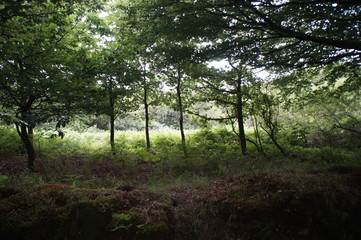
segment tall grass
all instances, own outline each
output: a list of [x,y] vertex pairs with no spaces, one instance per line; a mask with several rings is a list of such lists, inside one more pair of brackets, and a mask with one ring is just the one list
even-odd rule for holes
[[[186,131],[188,155],[184,156],[179,131],[168,129],[150,131],[151,143],[151,152],[146,150],[144,132],[134,131],[116,131],[116,155],[110,151],[109,140],[109,132],[91,128],[86,131],[79,132],[71,128],[64,128],[65,139],[51,138],[51,132],[35,132],[34,143],[38,156],[39,173],[34,174],[20,171],[18,167],[0,169],[1,185],[32,185],[40,183],[63,183],[85,187],[113,187],[119,184],[130,184],[150,187],[156,189],[176,185],[206,185],[213,180],[251,173],[272,173],[276,172],[289,175],[320,172],[339,165],[361,166],[361,152],[326,147],[322,148],[305,148],[297,146],[292,147],[290,156],[286,157],[280,154],[272,144],[265,141],[264,146],[268,152],[267,156],[257,153],[256,148],[249,144],[249,154],[245,156],[241,154],[237,136],[230,130],[224,127]],[[0,142],[5,148],[1,147],[0,156],[11,155],[17,156],[22,150],[22,146],[14,128],[1,126]],[[26,161],[25,156],[23,158],[6,162],[6,166],[17,163],[17,161]],[[253,135],[249,131],[247,135]]]
[[107,149],[108,145],[108,132],[98,130],[94,128],[89,128],[89,130],[84,132],[80,132],[69,129],[64,129],[65,137],[62,139],[58,137],[52,137],[51,133],[47,132],[42,132],[35,134],[35,147],[39,155],[46,156],[73,155],[90,154]]

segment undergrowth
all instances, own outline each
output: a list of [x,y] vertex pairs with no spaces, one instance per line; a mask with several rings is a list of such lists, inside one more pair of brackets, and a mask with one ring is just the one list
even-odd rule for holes
[[[266,154],[260,154],[254,146],[248,146],[248,155],[242,155],[236,136],[226,128],[205,129],[187,132],[188,155],[183,155],[179,133],[175,131],[151,131],[152,146],[149,152],[145,147],[144,132],[121,131],[116,133],[116,152],[112,152],[108,145],[108,133],[94,129],[84,133],[65,128],[66,138],[52,138],[46,133],[36,133],[34,139],[37,153],[36,172],[26,171],[26,157],[12,127],[0,128],[5,135],[0,135],[0,142],[9,148],[1,148],[0,161],[0,210],[3,227],[0,231],[7,237],[29,235],[28,239],[38,239],[56,233],[59,239],[255,239],[356,239],[361,234],[355,221],[361,216],[360,197],[361,150],[350,150],[325,146],[314,148],[286,145],[287,155],[281,154],[271,143],[263,146]],[[47,226],[43,233],[38,231],[43,226]],[[104,223],[99,225],[99,218]],[[338,224],[343,229],[337,230]],[[97,227],[91,229],[87,225]]]
[[34,144],[38,157],[36,164],[37,172],[33,173],[26,170],[26,159],[15,131],[9,127],[2,127],[1,143],[11,147],[1,148],[0,186],[28,186],[47,183],[59,183],[88,188],[112,188],[122,184],[130,184],[155,189],[167,188],[176,185],[206,185],[216,180],[249,173],[270,173],[281,172],[284,176],[297,174],[320,173],[339,166],[347,167],[360,166],[361,151],[352,151],[328,147],[316,148],[306,148],[298,146],[288,146],[289,154],[285,156],[281,154],[271,145],[263,147],[271,150],[265,154],[260,154],[254,146],[248,145],[248,155],[241,154],[237,138],[229,129],[222,127],[212,129],[208,128],[195,131],[187,131],[187,139],[188,155],[183,154],[178,130],[151,131],[152,146],[150,152],[145,149],[144,132],[122,131],[116,133],[116,153],[110,151],[108,141],[109,133],[92,128],[88,131],[80,132],[69,129],[65,129],[66,138],[51,138],[49,133],[45,132],[36,133],[34,137]]

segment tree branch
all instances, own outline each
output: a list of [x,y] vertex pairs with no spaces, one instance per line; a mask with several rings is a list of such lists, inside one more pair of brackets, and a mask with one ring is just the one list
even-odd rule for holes
[[304,41],[309,41],[314,42],[319,44],[328,45],[336,47],[343,49],[348,49],[361,50],[361,42],[357,41],[345,40],[338,40],[321,37],[312,36],[301,32],[294,31],[290,29],[284,27],[278,24],[268,16],[260,11],[255,7],[249,4],[245,5],[247,7],[251,10],[258,16],[267,24],[269,28],[275,30],[280,36],[285,37],[290,37],[298,39]]
[[208,117],[192,111],[188,110],[186,112],[190,114],[194,115],[206,120],[220,121],[225,120],[229,120],[237,118],[235,117],[237,116],[232,116],[220,118],[216,118]]

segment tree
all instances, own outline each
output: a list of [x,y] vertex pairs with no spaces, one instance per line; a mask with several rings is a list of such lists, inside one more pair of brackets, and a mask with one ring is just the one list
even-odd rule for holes
[[115,10],[114,18],[118,25],[118,29],[122,29],[121,32],[127,31],[126,32],[128,42],[134,45],[133,53],[139,60],[139,69],[142,73],[141,79],[138,83],[137,86],[142,92],[139,97],[141,100],[144,107],[145,133],[146,147],[149,152],[151,145],[149,127],[151,118],[150,113],[150,106],[159,102],[162,94],[159,94],[161,86],[159,79],[157,76],[157,54],[156,50],[158,42],[162,41],[158,34],[156,34],[150,30],[151,28],[149,22],[145,21],[142,21],[142,9],[136,7],[145,3],[141,1],[132,1],[120,0],[115,2],[115,4],[112,9]]
[[213,7],[205,9],[210,15],[223,17],[228,19],[228,28],[223,31],[229,32],[230,40],[223,41],[218,45],[223,49],[228,49],[228,51],[234,51],[237,58],[249,58],[249,63],[258,66],[271,66],[298,67],[316,64],[326,64],[340,60],[344,60],[356,63],[360,62],[360,56],[361,50],[359,36],[361,4],[357,1],[309,0],[305,1],[293,0],[283,1],[263,0],[259,1],[245,0],[239,1],[226,1],[207,2]]
[[145,131],[146,141],[146,147],[149,152],[151,148],[150,131],[150,123],[151,119],[150,112],[150,107],[156,104],[159,104],[160,99],[163,97],[162,89],[161,88],[161,84],[159,80],[155,75],[155,69],[154,62],[150,61],[150,56],[146,56],[141,63],[142,69],[142,80],[140,86],[143,91],[142,100],[144,108]]
[[[359,94],[360,90],[361,68],[349,63],[336,63],[327,66],[315,68],[303,69],[281,76],[274,80],[273,87],[278,89],[278,93],[282,98],[282,108],[293,113],[288,116],[289,120],[283,125],[297,136],[301,136],[302,146],[307,146],[321,144],[325,142],[331,146],[345,145],[343,141],[347,141],[348,136],[359,136],[360,114],[359,108],[360,104]],[[347,145],[357,145],[358,140],[350,141]]]
[[[287,0],[283,1],[273,0],[221,0],[187,1],[155,0],[136,4],[132,7],[133,12],[138,12],[143,21],[150,22],[149,31],[158,33],[161,38],[175,42],[190,41],[199,48],[196,55],[199,62],[208,59],[231,59],[244,65],[259,68],[269,68],[287,75],[291,72],[299,73],[298,69],[304,68],[308,71],[318,71],[310,68],[334,64],[341,64],[333,70],[334,74],[325,76],[325,93],[342,95],[346,92],[340,89],[335,93],[328,88],[334,84],[332,80],[338,74],[353,73],[359,69],[361,52],[360,31],[360,22],[361,5],[359,1],[351,0],[340,1],[336,0]],[[263,97],[258,100],[261,105],[267,107],[268,111],[259,112],[254,104],[253,111],[262,125],[257,125],[267,130],[272,141],[281,149],[276,137],[279,127],[274,125],[277,121],[277,108],[281,107],[278,100],[271,94],[261,92]],[[341,89],[358,93],[359,77],[347,77]],[[301,90],[304,80],[295,77],[296,83],[291,78],[284,78],[283,84],[291,88],[295,86],[296,91]],[[288,96],[288,101],[293,97]]]
[[158,68],[162,74],[166,76],[166,82],[168,86],[175,89],[176,99],[176,104],[173,108],[179,112],[179,125],[181,136],[182,146],[184,154],[187,155],[186,140],[184,130],[184,115],[185,109],[184,98],[183,94],[186,90],[185,84],[191,84],[192,80],[188,72],[191,68],[192,62],[192,57],[194,53],[194,46],[181,42],[174,42],[165,40],[165,41],[156,46],[154,50],[157,54],[157,62]]
[[[221,0],[185,1],[157,0],[147,4],[142,8],[147,12],[142,15],[154,24],[152,31],[160,32],[170,38],[180,41],[187,39],[196,42],[203,42],[204,54],[209,56],[226,58],[231,55],[233,59],[242,59],[246,65],[251,65],[257,67],[276,67],[285,69],[324,64],[340,61],[346,61],[359,64],[361,55],[360,32],[360,22],[361,4],[355,0],[346,0],[342,1],[336,0],[287,0],[283,1],[271,0]],[[162,31],[165,27],[166,31]]]
[[97,67],[97,74],[95,78],[99,85],[97,87],[99,101],[94,103],[93,108],[93,112],[99,114],[106,114],[109,118],[110,142],[111,149],[114,154],[116,152],[115,145],[115,122],[118,117],[123,116],[138,106],[138,102],[134,96],[135,87],[134,82],[140,80],[141,74],[138,70],[137,62],[130,60],[128,55],[120,49],[114,48],[118,44],[110,45],[109,48],[105,48],[100,52]]
[[274,90],[272,93],[272,87],[265,85],[262,90],[259,88],[258,94],[254,97],[253,102],[253,114],[258,115],[261,119],[259,122],[261,128],[269,137],[273,143],[278,149],[282,154],[286,156],[287,154],[283,146],[278,142],[278,137],[281,127],[279,122],[279,118],[281,105],[280,97],[277,96],[277,91]]
[[143,100],[145,115],[145,127],[146,143],[146,147],[148,151],[150,150],[151,146],[149,130],[149,120],[150,122],[149,113],[149,104],[148,100],[149,90],[149,84],[148,79],[146,75],[147,67],[145,63],[143,63]]
[[[250,99],[249,90],[256,81],[252,74],[246,67],[237,65],[231,63],[232,69],[228,71],[223,71],[212,69],[202,68],[206,70],[200,71],[200,79],[195,90],[201,94],[199,101],[213,102],[219,106],[221,106],[226,110],[227,116],[215,118],[205,116],[195,113],[196,115],[209,120],[227,120],[231,122],[233,130],[238,137],[242,154],[246,154],[247,145],[246,140],[258,145],[251,140],[246,138],[244,125],[245,119],[245,108],[246,102]],[[234,125],[235,122],[237,126],[237,131]]]
[[[104,69],[108,69],[106,74],[109,76],[114,76],[117,87],[123,89],[118,95],[128,96],[122,99],[128,99],[128,104],[123,103],[122,112],[128,112],[142,103],[144,105],[145,115],[145,123],[146,145],[147,149],[150,150],[149,121],[150,121],[149,112],[149,96],[154,81],[150,81],[153,79],[152,74],[149,69],[149,55],[148,50],[152,37],[148,37],[140,36],[139,28],[145,27],[142,23],[136,26],[129,24],[131,20],[124,9],[128,3],[127,1],[116,1],[110,6],[109,10],[108,25],[112,26],[111,33],[107,38],[113,38],[106,43],[106,48],[111,48],[111,58],[114,65],[110,67],[107,63]],[[119,77],[119,75],[124,75],[123,77]],[[114,139],[110,141],[114,143]]]
[[[63,1],[52,2],[48,1],[17,1],[17,3],[9,2],[3,5],[4,16],[0,23],[2,33],[0,39],[0,95],[3,111],[2,116],[15,123],[16,128],[28,155],[28,166],[29,170],[34,170],[35,152],[31,138],[35,126],[40,123],[51,120],[62,120],[64,116],[69,116],[76,98],[82,94],[85,82],[79,80],[86,79],[87,71],[82,63],[86,62],[87,52],[79,45],[79,40],[74,37],[77,25],[86,13],[100,8],[101,2],[90,1],[86,3],[81,2],[76,5]],[[63,15],[65,10],[69,15]]]

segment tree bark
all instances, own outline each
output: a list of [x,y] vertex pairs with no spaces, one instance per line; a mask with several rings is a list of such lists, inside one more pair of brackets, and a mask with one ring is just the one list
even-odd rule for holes
[[278,142],[276,138],[276,133],[279,127],[278,126],[277,120],[274,120],[274,111],[272,108],[272,103],[268,96],[267,95],[263,95],[263,99],[265,104],[265,108],[262,113],[262,117],[264,121],[264,125],[268,128],[268,132],[265,127],[261,125],[261,128],[267,133],[271,140],[274,144],[280,151],[282,155],[287,156],[286,152],[283,148]]
[[148,95],[148,87],[146,82],[146,78],[145,75],[143,80],[144,84],[144,89],[143,102],[145,110],[145,127],[146,143],[146,147],[149,152],[151,145],[150,141],[149,126],[149,112]]
[[30,140],[33,146],[34,142],[34,128],[31,126],[27,126],[28,134]]
[[31,120],[31,115],[29,112],[32,106],[36,99],[36,97],[32,95],[29,96],[21,100],[19,105],[20,113],[22,121],[15,123],[18,135],[19,135],[26,150],[28,159],[27,162],[27,166],[30,171],[34,171],[34,163],[36,159],[36,155],[35,150],[33,144],[33,127],[26,123],[27,121],[28,123],[30,118]]
[[176,88],[178,101],[178,105],[180,117],[179,118],[179,123],[181,135],[182,146],[184,154],[187,155],[186,139],[185,138],[184,127],[183,118],[184,120],[183,113],[183,108],[181,94],[181,71],[180,66],[178,66],[177,73],[177,84]]
[[243,106],[241,83],[242,83],[241,77],[242,77],[239,73],[238,77],[237,86],[237,97],[236,108],[237,118],[239,133],[238,132],[239,137],[241,150],[242,154],[246,155],[246,141],[244,125]]
[[113,113],[111,116],[110,114],[110,142],[111,150],[114,154],[115,152],[115,118]]
[[115,154],[115,112],[114,108],[115,104],[115,99],[112,86],[112,84],[110,81],[109,88],[109,116],[110,134],[110,145],[112,153]]
[[[278,142],[275,136],[275,128],[269,126],[266,126],[270,129],[269,130],[268,132],[264,127],[262,127],[265,132],[267,133],[271,140],[277,148],[278,148],[282,155],[287,156],[287,154],[285,150],[283,148]],[[267,125],[267,123],[265,124]]]
[[261,136],[259,130],[259,123],[254,109],[254,105],[252,105],[251,110],[251,116],[253,116],[254,133],[256,141],[255,140],[256,146],[257,148],[260,153],[265,154],[262,143]]
[[26,124],[22,123],[16,123],[16,127],[18,134],[19,135],[26,150],[28,159],[27,162],[27,166],[30,171],[34,171],[34,164],[36,157],[35,150],[30,137],[29,136],[27,129],[28,131]]

